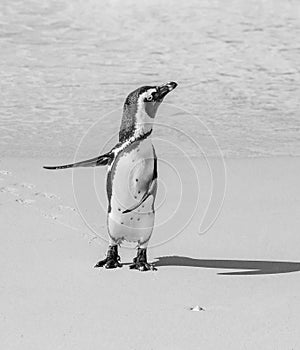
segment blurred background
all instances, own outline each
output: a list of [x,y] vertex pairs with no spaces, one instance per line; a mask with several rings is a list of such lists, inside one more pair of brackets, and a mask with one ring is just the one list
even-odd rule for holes
[[[153,1],[47,0],[39,1],[1,0],[0,5],[0,86],[1,90],[0,109],[0,152],[2,156],[51,157],[73,157],[80,141],[90,127],[97,122],[97,136],[101,145],[119,130],[122,104],[129,92],[142,85],[160,84],[174,79],[180,85],[165,101],[174,106],[164,113],[160,111],[157,121],[175,127],[203,144],[207,135],[205,128],[198,127],[192,114],[215,136],[225,157],[259,157],[289,155],[300,156],[300,81],[299,77],[300,47],[300,1],[248,1],[244,0],[212,1]],[[157,129],[156,137],[175,139],[178,146],[190,147],[184,138],[172,133],[165,128]],[[207,143],[206,155],[216,156],[216,149]],[[90,144],[90,154],[98,154],[97,144]],[[160,156],[176,149],[167,147],[160,150]],[[196,148],[191,148],[191,153],[197,154]],[[110,113],[120,108],[120,113]]]

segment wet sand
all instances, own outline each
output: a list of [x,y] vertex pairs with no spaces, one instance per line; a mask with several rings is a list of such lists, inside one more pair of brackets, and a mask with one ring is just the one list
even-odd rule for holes
[[[0,184],[1,236],[0,249],[1,279],[1,309],[0,322],[2,347],[6,349],[117,349],[184,349],[297,349],[300,345],[298,328],[300,311],[299,292],[300,203],[299,182],[300,158],[287,158],[227,160],[227,196],[220,216],[212,229],[202,236],[197,233],[199,219],[196,215],[182,232],[165,244],[160,244],[163,235],[171,235],[161,225],[155,229],[152,242],[156,246],[149,249],[149,260],[156,261],[157,272],[130,271],[127,264],[134,258],[134,250],[125,248],[120,251],[124,267],[117,270],[94,269],[93,265],[104,256],[107,244],[88,229],[79,214],[73,196],[71,171],[50,172],[40,169],[45,160],[17,159],[3,159],[0,164]],[[176,192],[175,185],[162,165],[160,175],[166,186],[166,199],[158,211],[158,220],[167,214]],[[105,215],[100,212],[95,226],[102,226],[101,236],[105,237]],[[183,208],[167,224],[176,231],[176,218],[184,218],[185,213]],[[184,185],[194,190],[194,183],[183,177]],[[105,169],[96,169],[97,175],[103,181]],[[178,161],[174,163],[180,172],[182,162]],[[190,202],[185,201],[186,211],[194,203]],[[87,200],[87,210],[94,211]]]

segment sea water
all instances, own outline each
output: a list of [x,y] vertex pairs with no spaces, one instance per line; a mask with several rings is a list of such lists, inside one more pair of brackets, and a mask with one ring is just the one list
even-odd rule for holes
[[226,157],[253,157],[285,155],[300,156],[300,1],[247,0],[209,1],[166,1],[76,0],[1,0],[0,5],[0,150],[1,156],[55,157],[73,157],[79,146],[85,144],[80,154],[94,155],[116,142],[123,102],[129,92],[142,85],[160,84],[174,79],[179,85],[166,99],[157,116],[154,135],[157,139],[160,154],[178,154],[182,151],[197,156],[200,148],[206,155],[217,156],[221,153]]

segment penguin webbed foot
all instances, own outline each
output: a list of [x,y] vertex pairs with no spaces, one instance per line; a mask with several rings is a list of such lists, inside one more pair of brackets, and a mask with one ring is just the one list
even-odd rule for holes
[[111,269],[120,267],[121,269],[122,265],[118,260],[105,258],[106,259],[104,259],[100,261],[94,266],[95,268],[104,267],[107,269]]
[[98,262],[94,267],[96,268],[101,267],[105,267],[106,269],[121,268],[122,266],[122,264],[120,262],[120,257],[118,254],[118,247],[116,246],[110,246],[108,250],[106,258]]
[[134,263],[130,265],[129,266],[130,269],[136,269],[140,271],[150,271],[148,270],[156,271],[157,269],[154,265],[146,262],[137,262],[135,263]]
[[140,271],[147,271],[151,270],[153,271],[157,270],[153,264],[147,262],[146,249],[138,248],[138,252],[137,257],[136,256],[133,260],[133,263],[130,265],[129,266],[130,269],[136,269]]

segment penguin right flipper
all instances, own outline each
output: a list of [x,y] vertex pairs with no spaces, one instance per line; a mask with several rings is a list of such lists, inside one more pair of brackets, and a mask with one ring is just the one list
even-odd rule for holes
[[152,180],[147,191],[144,194],[139,202],[131,207],[123,211],[122,213],[125,214],[135,210],[136,209],[144,203],[148,197],[152,195],[155,196],[156,191],[157,187],[157,180],[156,178]]
[[87,167],[104,166],[108,164],[113,158],[114,156],[113,152],[110,152],[103,155],[90,159],[83,161],[78,162],[64,165],[56,166],[43,166],[44,169],[53,170],[70,168],[77,167]]
[[122,212],[123,214],[128,213],[136,209],[144,203],[148,197],[152,195],[155,197],[157,189],[157,175],[158,177],[157,170],[157,158],[154,147],[152,146],[154,157],[154,161],[153,176],[152,180],[149,184],[147,191],[144,194],[139,202],[131,207],[127,209]]

